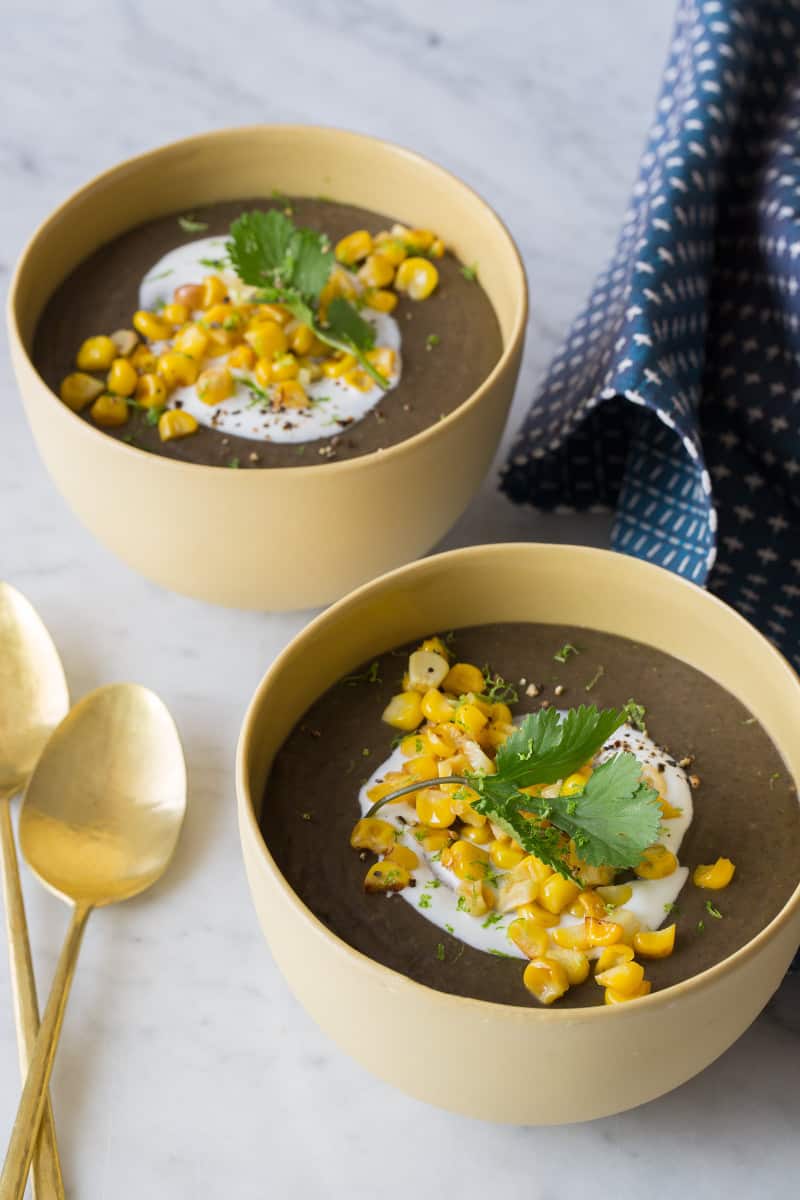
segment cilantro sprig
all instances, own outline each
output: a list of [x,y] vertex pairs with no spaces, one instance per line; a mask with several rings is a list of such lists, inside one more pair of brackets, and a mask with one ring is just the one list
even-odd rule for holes
[[656,791],[641,779],[641,765],[631,752],[617,753],[596,767],[580,792],[566,796],[546,797],[523,790],[556,782],[572,774],[588,761],[626,720],[626,711],[584,706],[568,710],[562,719],[554,708],[529,714],[497,751],[494,774],[471,772],[444,779],[417,781],[378,800],[367,815],[372,816],[386,803],[427,786],[458,783],[471,787],[478,794],[472,808],[490,819],[523,847],[567,878],[576,878],[570,862],[571,846],[579,859],[590,866],[609,866],[619,869],[637,866],[647,848],[656,841],[663,816]]
[[374,346],[374,329],[343,296],[335,296],[329,304],[324,322],[319,315],[320,298],[336,261],[325,235],[295,225],[286,213],[274,210],[243,213],[231,226],[226,249],[231,266],[244,283],[259,288],[259,298],[268,303],[279,303],[288,309],[296,319],[309,326],[320,341],[333,348],[353,355],[365,371],[385,390],[390,383],[365,356]]

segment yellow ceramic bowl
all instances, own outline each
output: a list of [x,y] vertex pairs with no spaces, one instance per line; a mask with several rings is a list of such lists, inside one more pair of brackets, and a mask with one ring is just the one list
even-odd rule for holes
[[264,845],[256,820],[272,758],[302,713],[326,689],[359,663],[428,632],[487,622],[532,621],[585,626],[633,638],[692,663],[742,699],[762,723],[782,753],[795,782],[800,781],[800,682],[786,662],[751,625],[708,593],[651,564],[605,551],[556,545],[508,544],[445,553],[395,571],[349,595],[311,623],[276,660],[258,689],[242,728],[237,765],[240,829],[248,878],[257,912],[271,949],[291,988],[320,1026],[368,1069],[416,1097],[465,1114],[498,1121],[538,1124],[580,1121],[628,1109],[672,1089],[706,1067],[744,1032],[777,988],[800,939],[800,887],[769,926],[736,953],[701,974],[628,1005],[561,1010],[510,1006],[457,997],[424,987],[356,952],[326,929],[292,892]]
[[[324,604],[380,573],[425,553],[457,519],[479,486],[498,444],[519,370],[527,312],[527,291],[523,267],[510,235],[495,213],[468,187],[440,167],[404,149],[361,135],[317,127],[260,126],[203,134],[144,154],[107,171],[67,200],[35,233],[19,261],[10,291],[9,326],[13,363],[30,424],[46,466],[68,503],[98,539],[138,571],[170,589],[227,606],[280,610]],[[417,435],[386,450],[339,463],[237,472],[183,463],[143,452],[107,436],[68,410],[41,380],[29,357],[35,325],[50,294],[67,274],[100,245],[145,220],[204,204],[272,191],[276,187],[290,194],[327,196],[391,215],[412,226],[435,228],[462,261],[481,263],[481,282],[497,314],[503,341],[503,355],[485,382],[449,416]]]

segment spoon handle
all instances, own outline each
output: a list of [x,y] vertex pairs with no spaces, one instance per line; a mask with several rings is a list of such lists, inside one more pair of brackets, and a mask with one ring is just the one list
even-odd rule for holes
[[33,1050],[0,1180],[0,1200],[23,1200],[24,1192],[46,1099],[48,1086],[57,1048],[67,1002],[85,927],[91,909],[90,905],[76,905],[58,962],[43,1020]]
[[[2,873],[13,1002],[22,1080],[26,1077],[30,1058],[39,1027],[39,1013],[29,937],[11,819],[9,798],[0,796],[0,844],[2,856]],[[36,1200],[64,1200],[64,1189],[51,1104],[47,1095],[37,1146],[34,1153],[32,1173]]]

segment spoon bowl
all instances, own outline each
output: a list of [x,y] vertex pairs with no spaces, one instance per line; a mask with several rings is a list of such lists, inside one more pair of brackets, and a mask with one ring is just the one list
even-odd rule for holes
[[31,773],[51,732],[67,712],[69,705],[67,686],[60,658],[47,630],[30,602],[18,591],[6,582],[0,582],[0,795],[12,796],[23,787]]
[[30,780],[20,815],[19,836],[23,855],[42,882],[51,890],[77,904],[97,907],[132,897],[152,884],[163,872],[174,852],[185,810],[186,777],[183,756],[175,725],[164,703],[151,691],[134,683],[101,687],[78,703],[54,733]]
[[167,867],[176,846],[186,807],[186,772],[180,741],[173,720],[159,697],[137,684],[117,684],[98,689],[82,699],[59,725],[48,742],[29,782],[20,816],[20,846],[30,865],[42,882],[73,907],[71,922],[58,963],[49,1000],[34,1048],[0,1180],[0,1200],[22,1200],[41,1119],[67,1001],[86,922],[93,908],[133,897],[155,882]]

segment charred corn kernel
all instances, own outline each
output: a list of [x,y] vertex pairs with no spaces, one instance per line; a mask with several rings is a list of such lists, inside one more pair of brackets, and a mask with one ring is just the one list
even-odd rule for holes
[[633,895],[631,886],[627,884],[618,885],[600,886],[596,888],[596,894],[600,897],[607,909],[620,907],[627,903]]
[[465,703],[460,705],[456,710],[455,717],[455,723],[468,734],[473,737],[483,729],[487,723],[488,719],[484,713],[474,704]]
[[490,890],[486,884],[479,880],[462,880],[458,889],[458,908],[474,917],[483,917],[493,906],[493,898]]
[[227,297],[227,286],[217,275],[210,275],[205,277],[202,283],[202,291],[200,307],[205,310],[207,310],[220,303]]
[[350,836],[350,844],[352,848],[368,850],[376,854],[386,854],[391,850],[395,843],[396,832],[394,827],[388,822],[376,817],[371,818],[361,818],[355,825]]
[[410,687],[423,693],[433,688],[437,689],[448,672],[448,662],[442,655],[432,651],[418,650],[410,655],[408,662],[408,671]]
[[416,793],[416,811],[421,822],[434,828],[448,828],[455,821],[455,815],[452,809],[449,796],[438,789],[432,788],[427,788]]
[[429,720],[438,724],[452,721],[455,715],[455,709],[447,699],[436,689],[429,689],[421,699],[421,713]]
[[75,412],[79,412],[98,397],[104,391],[104,384],[84,372],[74,372],[63,379],[60,386],[60,397],[65,404]]
[[158,425],[158,430],[161,441],[167,441],[177,438],[188,436],[196,432],[198,428],[198,423],[195,417],[190,413],[180,409],[166,410],[159,418]]
[[557,945],[548,947],[545,957],[550,961],[554,961],[560,964],[565,970],[570,986],[575,986],[584,982],[589,974],[590,967],[588,957],[578,948],[565,948]]
[[251,346],[245,344],[241,344],[234,349],[229,355],[226,361],[228,366],[233,369],[246,370],[251,370],[255,363],[255,353]]
[[512,723],[503,723],[492,721],[485,732],[489,746],[497,749],[505,743],[514,731],[514,727]]
[[420,730],[402,739],[400,743],[400,748],[404,756],[408,758],[413,758],[420,755],[430,755],[434,753],[427,730]]
[[409,690],[392,696],[382,715],[382,721],[397,729],[408,731],[416,729],[423,719],[420,694]]
[[150,349],[145,344],[139,344],[134,350],[130,357],[130,362],[139,373],[151,373],[155,372],[156,364],[156,357]]
[[674,873],[678,865],[677,858],[671,851],[661,844],[655,844],[646,850],[642,860],[635,869],[636,876],[643,879],[658,879],[666,877]]
[[602,898],[598,896],[596,892],[591,890],[585,890],[578,895],[569,910],[571,914],[580,917],[591,916],[600,919],[604,918],[607,910]]
[[138,376],[135,368],[125,357],[118,357],[113,360],[106,379],[106,385],[109,391],[120,396],[127,397],[133,394],[137,386]]
[[226,367],[212,367],[205,370],[197,377],[195,388],[198,398],[204,403],[210,405],[219,404],[233,394],[234,388],[234,382],[230,370]]
[[76,365],[82,371],[96,371],[107,370],[110,366],[117,353],[114,343],[110,337],[102,335],[87,338],[81,345],[76,356]]
[[501,702],[491,703],[489,715],[493,721],[503,724],[511,724],[513,721],[513,715],[508,705]]
[[636,933],[633,939],[633,947],[637,954],[644,958],[657,959],[669,957],[674,951],[676,932],[676,925],[672,924],[662,929],[650,931],[643,930]]
[[166,305],[160,310],[160,314],[161,319],[168,322],[174,326],[182,325],[188,321],[190,316],[190,310],[184,303],[174,301]]
[[554,873],[552,868],[534,855],[527,855],[525,862],[528,869],[533,876],[541,884],[549,880]]
[[[255,362],[254,373],[257,383],[263,388],[270,387],[273,381],[272,372],[272,365],[271,361],[264,358],[260,358]],[[251,349],[248,345],[247,349]]]
[[368,392],[374,385],[374,381],[368,372],[359,367],[357,367],[345,373],[342,377],[344,383],[362,392]]
[[199,373],[198,363],[195,359],[179,351],[171,350],[160,355],[157,362],[157,373],[163,380],[168,389],[195,384]]
[[372,865],[367,872],[364,882],[364,889],[366,893],[391,892],[399,891],[409,885],[411,879],[409,871],[399,864],[382,860]]
[[532,993],[540,1003],[547,1005],[551,1004],[565,994],[569,987],[569,981],[565,968],[559,963],[546,958],[539,958],[531,961],[525,969],[523,976],[523,982],[528,991]]
[[395,274],[394,266],[388,258],[379,253],[375,253],[368,256],[358,272],[358,278],[368,288],[382,289],[393,281]]
[[100,395],[94,402],[90,410],[92,418],[97,424],[103,427],[119,427],[127,422],[129,415],[129,408],[127,402],[124,398],[115,396],[106,393]]
[[539,901],[544,908],[553,913],[560,913],[574,901],[580,890],[578,885],[558,874],[554,873],[540,886]]
[[421,840],[421,845],[427,854],[436,854],[447,848],[451,843],[453,835],[451,830],[447,829],[441,829],[439,830],[429,830]]
[[147,408],[159,408],[165,404],[167,397],[167,389],[162,379],[155,374],[148,373],[140,376],[136,385],[135,397],[138,403]]
[[273,393],[272,404],[274,409],[287,408],[306,408],[309,404],[309,399],[305,390],[298,380],[292,379],[276,383]]
[[368,790],[367,795],[370,801],[374,803],[402,787],[408,782],[406,776],[400,772],[388,772],[381,781],[375,784]]
[[558,915],[549,912],[533,900],[519,906],[517,910],[518,914],[533,920],[544,928],[551,928],[559,924],[560,919]]
[[396,843],[388,853],[384,857],[384,862],[389,862],[394,863],[404,868],[409,872],[415,870],[419,865],[419,858],[413,850],[401,844]]
[[144,310],[139,310],[134,313],[132,322],[136,331],[148,341],[161,341],[167,339],[173,330],[170,324],[162,320],[154,313]]
[[489,853],[492,864],[500,870],[508,870],[519,865],[525,857],[524,851],[517,849],[509,841],[505,842],[495,839],[489,847]]
[[181,304],[191,312],[201,308],[203,299],[203,285],[190,283],[181,285],[174,290],[173,295],[173,302]]
[[536,900],[538,892],[538,885],[534,878],[515,878],[513,872],[502,877],[497,893],[496,907],[500,912],[504,913],[519,909],[523,905],[530,904]]
[[324,376],[332,378],[337,378],[345,374],[357,366],[357,361],[353,355],[338,353],[335,356],[327,359],[322,364],[322,371]]
[[595,966],[596,972],[602,972],[632,960],[634,956],[633,948],[621,942],[603,948],[600,953]]
[[261,304],[257,306],[252,315],[251,322],[254,326],[262,321],[271,321],[285,326],[291,318],[291,313],[284,306],[275,304]]
[[529,918],[519,917],[509,924],[507,932],[509,939],[530,959],[535,959],[544,956],[548,949],[549,941],[546,930],[540,925]]
[[414,301],[420,301],[429,297],[436,287],[438,282],[438,272],[434,264],[427,259],[416,257],[411,257],[404,260],[397,269],[394,281],[394,285],[397,291],[404,292]]
[[599,867],[589,866],[580,860],[571,847],[569,858],[569,866],[580,879],[585,888],[611,884],[615,873],[612,867]]
[[584,951],[590,948],[586,933],[585,923],[571,925],[560,925],[552,929],[551,936],[556,945],[563,948]]
[[272,364],[272,377],[275,382],[282,382],[296,379],[299,369],[296,357],[290,353],[285,353],[274,358]]
[[721,890],[729,885],[734,875],[735,869],[734,863],[726,858],[718,858],[714,864],[700,865],[696,868],[693,874],[693,882],[697,887],[709,890]]
[[312,329],[307,325],[301,323],[289,333],[289,347],[294,354],[302,356],[309,355],[315,347],[318,341]]
[[440,238],[435,238],[431,244],[428,251],[431,257],[436,258],[441,258],[445,255],[446,247],[444,241]]
[[604,1003],[609,1004],[623,1003],[629,1001],[648,995],[652,988],[651,982],[647,980],[643,980],[638,989],[631,993],[627,993],[611,988],[605,988]]
[[455,746],[450,736],[452,725],[444,724],[428,726],[426,732],[432,752],[438,757],[443,759],[451,757],[455,752]]
[[394,350],[388,347],[378,347],[367,352],[365,356],[368,362],[386,378],[390,377],[394,371],[396,366],[396,354]]
[[134,351],[138,343],[138,335],[132,330],[123,328],[115,331],[109,336],[115,347],[116,354],[127,359]]
[[632,946],[634,937],[641,927],[641,922],[631,911],[624,908],[616,908],[613,915],[615,925],[620,925],[623,931],[621,941]]
[[644,968],[634,960],[630,960],[611,967],[595,975],[595,981],[601,986],[611,988],[615,991],[627,994],[637,991],[644,979]]
[[405,771],[411,778],[411,780],[428,780],[437,778],[438,768],[437,760],[432,756],[422,754],[408,760],[405,765]]
[[366,306],[378,312],[389,313],[393,312],[398,303],[398,296],[392,291],[380,289],[370,289],[365,296],[365,300]]
[[245,340],[255,353],[258,358],[263,358],[269,361],[273,360],[276,356],[286,354],[288,347],[288,338],[284,329],[277,323],[273,321],[263,321],[254,328],[245,333]]
[[459,879],[470,881],[484,880],[488,872],[488,856],[481,846],[467,840],[457,840],[448,850],[442,852],[442,863],[453,871]]
[[566,777],[561,784],[560,791],[560,796],[571,796],[583,791],[586,783],[584,776],[578,773],[573,773]]
[[371,234],[366,230],[361,229],[353,232],[339,240],[335,248],[335,256],[337,260],[347,266],[351,265],[364,259],[371,253],[373,246],[373,240]]
[[483,674],[478,667],[468,663],[457,662],[450,669],[443,683],[443,690],[451,694],[458,696],[468,693],[481,693],[484,687],[484,679]]
[[488,823],[484,821],[484,823],[479,825],[465,825],[460,832],[462,838],[473,842],[476,844],[486,846],[492,839],[492,833]]
[[427,229],[414,228],[406,230],[404,235],[403,240],[408,248],[413,251],[428,251],[435,241],[435,235],[432,231]]
[[624,930],[623,926],[615,921],[610,921],[587,916],[585,920],[586,936],[589,947],[603,947],[614,944],[623,940]]

